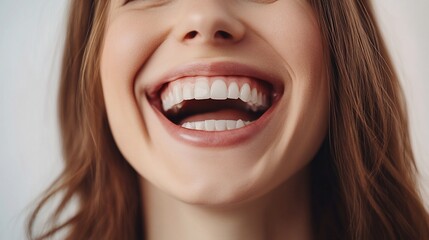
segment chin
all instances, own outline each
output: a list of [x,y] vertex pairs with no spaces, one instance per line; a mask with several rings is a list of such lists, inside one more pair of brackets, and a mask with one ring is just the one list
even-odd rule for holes
[[147,165],[136,167],[141,170],[140,175],[158,190],[177,200],[189,204],[210,207],[231,207],[247,203],[262,197],[276,188],[284,182],[288,182],[291,177],[307,165],[304,161],[297,164],[293,161],[288,162],[284,156],[271,154],[277,150],[264,146],[258,149],[260,153],[257,153],[255,146],[249,146],[255,150],[250,152],[244,145],[241,149],[236,147],[228,149],[223,149],[219,155],[219,149],[204,149],[188,151],[195,146],[182,147],[183,149],[171,151],[154,152],[150,154],[159,164],[156,168],[152,168]]

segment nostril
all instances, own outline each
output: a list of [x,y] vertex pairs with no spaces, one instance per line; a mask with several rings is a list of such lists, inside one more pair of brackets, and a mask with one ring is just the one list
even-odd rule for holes
[[189,32],[185,35],[184,39],[191,39],[195,38],[198,34],[198,32],[196,31],[191,31]]
[[[226,31],[222,30],[217,30],[213,36],[212,34],[212,38],[207,38],[205,39],[210,41],[212,40],[217,41],[222,40],[220,41],[229,40],[233,40],[235,37],[230,33]],[[187,32],[183,39],[184,40],[195,40],[195,39],[200,37],[209,36],[208,34],[206,35],[196,30],[192,30],[192,31]]]
[[231,34],[225,31],[220,30],[215,33],[215,38],[227,39],[231,39],[234,37]]

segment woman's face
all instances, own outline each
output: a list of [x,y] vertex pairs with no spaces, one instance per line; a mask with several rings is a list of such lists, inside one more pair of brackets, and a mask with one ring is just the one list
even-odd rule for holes
[[328,114],[328,89],[320,30],[311,7],[305,0],[138,0],[131,1],[112,0],[109,11],[101,60],[101,70],[102,84],[109,123],[116,142],[123,155],[141,176],[173,197],[189,203],[217,205],[236,203],[261,196],[296,175],[313,158],[326,134]]

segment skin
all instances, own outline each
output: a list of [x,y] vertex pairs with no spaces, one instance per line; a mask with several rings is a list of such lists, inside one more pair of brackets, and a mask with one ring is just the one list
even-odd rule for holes
[[[305,0],[207,0],[203,1],[187,0],[138,0],[125,3],[119,0],[113,0],[110,5],[101,60],[102,85],[109,122],[116,143],[124,156],[141,176],[144,210],[147,234],[150,239],[311,239],[311,222],[310,201],[307,166],[316,153],[326,134],[328,118],[328,102],[329,96],[320,30],[311,7]],[[161,124],[144,93],[167,71],[187,63],[230,61],[250,65],[281,77],[284,87],[284,92],[265,128],[243,144],[219,147],[200,147],[188,144],[171,137]],[[229,33],[231,37],[225,38],[216,34],[219,30]],[[189,37],[191,31],[197,32],[195,36]],[[169,227],[155,228],[160,225]]]

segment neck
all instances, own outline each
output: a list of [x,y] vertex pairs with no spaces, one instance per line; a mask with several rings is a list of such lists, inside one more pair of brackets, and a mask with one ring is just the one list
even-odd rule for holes
[[270,239],[274,240],[281,239],[312,240],[310,197],[307,171],[303,171],[276,189],[255,200],[229,207],[212,207],[188,204],[171,197],[146,181],[142,179],[143,208],[145,220],[145,232],[148,240],[164,240],[175,239],[180,240],[199,239],[210,240],[214,239],[233,240],[253,240]]

